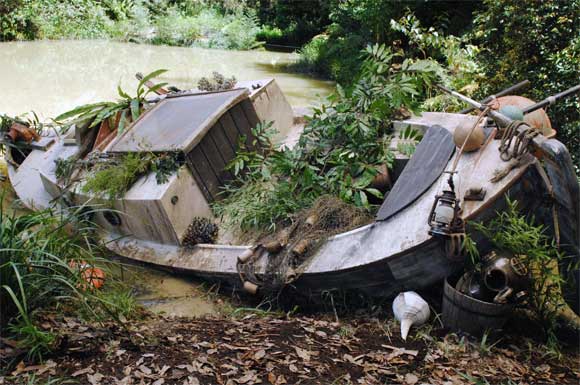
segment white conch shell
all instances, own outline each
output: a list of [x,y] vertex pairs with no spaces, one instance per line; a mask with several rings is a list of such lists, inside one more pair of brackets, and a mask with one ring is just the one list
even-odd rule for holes
[[404,341],[406,339],[409,331],[412,325],[420,325],[426,322],[430,316],[430,309],[428,303],[420,296],[416,292],[408,291],[399,294],[393,302],[392,307],[395,317],[401,323],[401,335]]

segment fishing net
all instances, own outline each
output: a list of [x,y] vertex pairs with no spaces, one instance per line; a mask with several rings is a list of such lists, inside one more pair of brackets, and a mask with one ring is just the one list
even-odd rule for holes
[[[326,195],[317,199],[311,207],[300,211],[293,218],[291,224],[282,227],[274,233],[262,237],[258,242],[259,246],[255,249],[255,257],[246,263],[238,264],[238,269],[243,280],[247,280],[259,286],[261,291],[265,293],[275,293],[298,278],[307,264],[306,262],[313,256],[326,239],[334,235],[348,231],[372,222],[373,218],[366,210],[350,205],[335,197]],[[258,266],[262,266],[265,262],[265,273],[258,277],[255,272]]]

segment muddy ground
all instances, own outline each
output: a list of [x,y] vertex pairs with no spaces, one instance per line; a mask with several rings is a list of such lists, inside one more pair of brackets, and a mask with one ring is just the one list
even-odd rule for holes
[[[124,328],[116,324],[86,324],[74,318],[46,314],[42,327],[60,333],[59,349],[40,365],[29,366],[23,361],[17,364],[10,375],[0,380],[0,384],[47,384],[48,379],[68,380],[72,383],[97,385],[136,384],[216,384],[225,385],[248,384],[411,384],[578,384],[580,380],[579,355],[576,347],[566,347],[559,358],[532,339],[515,332],[501,338],[491,336],[484,341],[448,333],[435,322],[412,331],[408,341],[401,341],[397,324],[391,319],[360,317],[336,320],[333,316],[295,316],[252,313],[242,316],[208,316],[201,318],[165,317],[148,313],[144,319],[127,323]],[[3,340],[1,351],[5,358],[14,352],[9,341]]]

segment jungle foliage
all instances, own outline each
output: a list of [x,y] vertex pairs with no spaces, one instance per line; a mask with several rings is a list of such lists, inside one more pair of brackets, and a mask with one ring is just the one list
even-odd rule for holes
[[119,86],[117,90],[120,99],[116,101],[93,103],[77,107],[58,116],[54,120],[66,129],[74,124],[88,124],[92,127],[95,127],[108,119],[112,127],[115,123],[118,130],[119,135],[132,121],[136,121],[143,112],[147,104],[145,97],[168,84],[166,83],[159,83],[149,88],[145,84],[150,80],[168,71],[164,69],[159,69],[144,76],[138,83],[135,96],[131,96]]
[[103,163],[97,163],[93,166],[82,187],[82,191],[111,199],[121,198],[133,185],[139,178],[153,171],[158,184],[166,183],[171,175],[175,173],[185,162],[178,153],[129,153],[120,158]]
[[382,193],[371,186],[380,166],[393,163],[390,149],[390,121],[395,114],[410,110],[417,111],[430,85],[437,81],[442,70],[436,62],[429,60],[406,58],[399,52],[394,52],[383,44],[366,47],[360,56],[363,65],[355,85],[347,88],[337,87],[337,91],[319,108],[315,108],[296,146],[291,149],[275,146],[272,142],[271,124],[258,125],[254,133],[265,151],[251,151],[241,142],[237,156],[230,166],[238,177],[236,183],[227,187],[225,199],[214,205],[217,213],[223,215],[226,220],[244,230],[259,228],[274,228],[278,222],[288,220],[293,213],[312,204],[320,195],[329,194],[337,196],[346,202],[369,209],[371,197],[382,198]]
[[444,1],[434,2],[421,0],[414,2],[402,2],[387,0],[331,0],[329,4],[329,25],[301,49],[302,58],[297,69],[303,71],[310,72],[333,79],[342,84],[346,84],[352,82],[352,74],[358,71],[360,63],[357,59],[359,51],[369,44],[381,43],[390,44],[395,43],[398,48],[407,49],[407,39],[397,31],[391,28],[391,19],[397,20],[412,11],[421,23],[435,29],[438,33],[447,35],[462,33],[469,25],[472,15],[478,4],[474,2],[454,2]]
[[132,42],[189,46],[194,45],[213,48],[238,49],[249,49],[257,46],[256,36],[260,30],[259,23],[254,11],[233,2],[182,0],[178,1],[164,0],[107,0],[103,1],[89,0],[8,0],[0,6],[0,41],[44,39],[113,39]]
[[[511,0],[499,2],[486,0],[483,9],[474,20],[473,42],[482,48],[477,58],[481,63],[485,74],[479,95],[489,94],[525,79],[529,79],[532,85],[525,95],[538,101],[578,84],[580,71],[580,37],[578,19],[580,12],[580,0],[563,1],[549,0],[538,2]],[[553,127],[558,131],[558,139],[566,144],[575,161],[577,172],[580,176],[580,96],[576,95],[547,108]]]

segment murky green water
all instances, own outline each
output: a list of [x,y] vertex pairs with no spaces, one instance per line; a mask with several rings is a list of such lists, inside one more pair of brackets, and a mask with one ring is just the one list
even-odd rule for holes
[[292,106],[307,106],[318,103],[320,96],[328,95],[333,83],[312,79],[303,75],[283,72],[282,64],[296,60],[296,54],[260,51],[232,51],[177,47],[142,45],[102,41],[35,41],[0,43],[0,88],[2,92],[0,103],[0,113],[15,115],[34,110],[44,119],[55,116],[78,105],[117,98],[117,84],[133,95],[137,82],[134,76],[136,72],[146,73],[162,68],[170,70],[159,79],[182,88],[193,88],[201,76],[210,76],[213,70],[227,76],[235,75],[238,80],[248,80],[275,77]]
[[123,265],[117,273],[118,277],[134,288],[137,302],[145,306],[154,312],[161,313],[172,316],[198,317],[211,314],[220,314],[224,307],[216,296],[208,291],[209,287],[184,277],[175,276],[163,271],[148,268],[129,263],[127,260],[122,260]]

